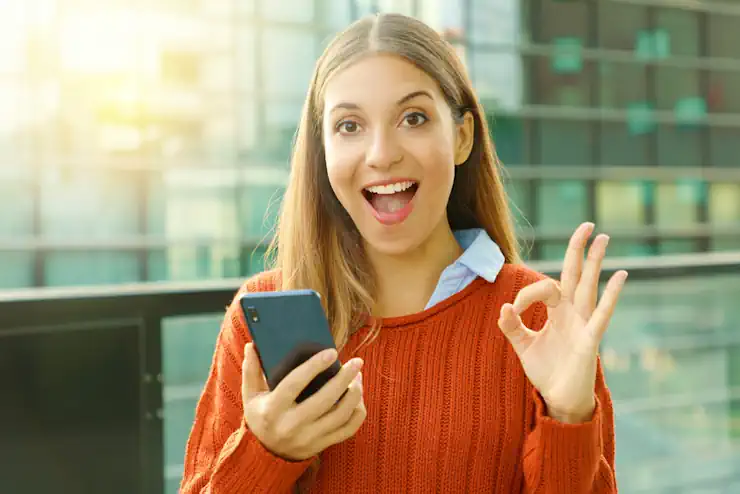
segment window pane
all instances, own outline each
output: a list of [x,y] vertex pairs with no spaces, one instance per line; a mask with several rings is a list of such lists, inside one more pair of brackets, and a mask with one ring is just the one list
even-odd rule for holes
[[520,118],[503,115],[496,116],[494,113],[489,113],[488,121],[489,129],[493,137],[496,152],[499,158],[505,166],[527,164],[529,159],[527,150],[529,138],[525,124]]
[[563,260],[567,246],[567,242],[563,241],[561,242],[542,242],[540,248],[541,256],[540,256],[542,260]]
[[43,175],[41,206],[42,232],[46,235],[89,239],[93,237],[104,238],[137,234],[139,229],[138,212],[138,176],[132,171],[103,170],[96,172],[93,168],[79,169],[51,170]]
[[31,183],[24,181],[9,180],[0,180],[0,238],[6,237],[30,236],[33,232],[34,196],[33,187]]
[[13,251],[0,249],[0,273],[3,273],[0,277],[0,289],[21,288],[34,286],[34,253],[27,251]]
[[162,320],[162,373],[164,377],[163,396],[163,412],[165,480],[169,485],[177,486],[182,474],[181,467],[186,442],[190,432],[198,398],[208,375],[216,340],[223,318],[223,314],[185,317],[173,317]]
[[599,101],[601,106],[609,108],[616,108],[623,109],[630,108],[635,104],[641,104],[647,100],[647,83],[645,66],[636,64],[618,63],[605,61],[599,63]]
[[657,109],[662,110],[669,110],[677,113],[677,117],[681,117],[681,112],[689,109],[686,105],[686,100],[690,98],[703,98],[700,89],[700,72],[696,70],[671,67],[656,67],[655,93],[656,97]]
[[[316,35],[308,31],[274,27],[265,28],[261,45],[263,65],[264,91],[269,96],[277,95],[301,98],[305,94],[317,56],[316,51]],[[289,67],[289,71],[285,70]]]
[[728,128],[710,127],[709,131],[710,151],[710,164],[714,166],[725,167],[736,167],[738,163],[738,156],[740,156],[740,140],[738,140],[738,128]]
[[740,113],[740,93],[736,90],[740,85],[740,72],[730,71],[716,71],[709,74],[709,93],[707,96],[707,103],[709,110],[714,113],[731,113],[735,114]]
[[481,101],[485,101],[485,106],[489,111],[498,112],[515,112],[521,108],[523,99],[523,62],[521,57],[517,52],[511,51],[497,52],[482,48],[468,51],[469,65],[471,69],[471,78]]
[[586,189],[586,183],[581,181],[548,181],[539,183],[537,187],[538,207],[538,230],[561,232],[565,230],[570,231],[582,222],[587,220],[587,213],[588,209]]
[[702,137],[703,133],[698,129],[676,127],[672,125],[660,125],[657,135],[658,164],[662,166],[702,166]]
[[139,258],[136,252],[87,252],[71,251],[69,252],[54,252],[44,255],[45,275],[45,281],[47,285],[52,286],[89,285],[127,283],[139,281]]
[[717,226],[736,226],[740,225],[740,184],[732,183],[713,183],[709,189],[709,222]]
[[615,257],[643,257],[656,255],[655,249],[647,243],[642,241],[632,241],[613,239],[609,241],[608,251],[608,255]]
[[280,21],[286,21],[304,23],[309,23],[314,19],[313,2],[307,2],[304,0],[282,0],[278,2],[261,0],[262,15],[266,19]]
[[599,46],[603,48],[628,51],[633,51],[638,32],[647,29],[647,8],[640,5],[634,5],[618,2],[595,2],[598,12],[598,20],[599,24],[598,35]]
[[540,27],[538,32],[532,33],[537,43],[551,43],[555,38],[564,37],[577,37],[585,41],[588,37],[589,25],[589,2],[564,2],[556,0],[541,0],[540,11],[540,15],[536,25]]
[[339,31],[343,29],[353,21],[352,17],[351,4],[356,0],[322,0],[321,2],[323,6],[321,11],[323,15],[320,20],[326,25],[327,29],[334,31]]
[[669,9],[658,9],[656,16],[657,31],[667,37],[670,48],[670,54],[673,56],[695,56],[699,54],[699,21],[700,13],[687,10],[671,8]]
[[673,240],[660,240],[658,247],[658,252],[660,255],[681,254],[692,253],[697,252],[697,243],[692,239],[677,239]]
[[241,230],[245,238],[252,240],[261,240],[272,231],[276,223],[283,190],[272,185],[263,186],[253,185],[249,185],[241,192],[242,198],[241,203],[240,214],[242,221],[242,226]]
[[596,222],[600,228],[607,230],[611,228],[630,227],[643,227],[646,221],[645,208],[648,196],[646,185],[640,182],[598,182],[596,186],[596,210],[597,218]]
[[649,155],[651,135],[651,124],[642,122],[631,127],[628,123],[613,123],[603,122],[600,134],[601,156],[601,164],[616,166],[649,166],[654,165]]
[[658,227],[685,227],[695,225],[698,221],[698,211],[700,204],[704,201],[705,191],[705,186],[704,182],[687,180],[677,183],[658,183],[655,188],[655,219]]
[[536,123],[539,127],[541,158],[542,165],[558,165],[571,166],[576,165],[585,166],[592,165],[592,124],[578,121],[566,121],[542,120]]
[[517,228],[521,231],[529,228],[528,218],[531,216],[530,208],[532,183],[528,180],[510,180],[504,185],[509,196],[510,207],[516,223]]
[[302,109],[302,101],[298,100],[294,102],[276,103],[267,105],[268,110],[266,116],[265,128],[260,135],[261,154],[270,160],[270,164],[274,164],[278,163],[287,165],[291,155],[293,138],[294,138]]
[[709,55],[713,58],[729,58],[740,59],[740,52],[737,50],[740,45],[740,31],[738,28],[738,17],[717,13],[708,15],[708,25],[707,30]]
[[564,52],[550,57],[530,57],[528,67],[531,67],[534,72],[528,76],[536,90],[533,95],[530,103],[546,105],[583,107],[590,106],[592,81],[595,73],[595,65],[591,62],[586,62],[576,59],[572,59],[571,55]]

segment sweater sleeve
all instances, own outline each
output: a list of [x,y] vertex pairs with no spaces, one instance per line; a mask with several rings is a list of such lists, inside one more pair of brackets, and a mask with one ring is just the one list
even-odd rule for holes
[[183,478],[180,489],[180,494],[197,494],[283,493],[291,491],[296,482],[308,467],[312,461],[294,462],[286,461],[270,453],[251,432],[244,419],[241,392],[241,367],[245,344],[250,341],[236,299],[227,312],[217,343],[210,372],[196,409],[194,422],[186,447]]
[[590,420],[580,424],[565,424],[547,416],[546,404],[541,396],[533,387],[530,394],[530,426],[526,435],[523,453],[523,467],[525,482],[523,493],[528,494],[617,494],[615,472],[614,412],[610,394],[605,381],[602,367],[599,359],[595,387],[596,407]]

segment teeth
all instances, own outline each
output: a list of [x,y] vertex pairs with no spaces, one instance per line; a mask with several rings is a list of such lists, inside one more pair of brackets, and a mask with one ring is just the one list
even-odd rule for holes
[[397,183],[375,186],[367,187],[366,190],[372,193],[377,194],[392,194],[398,192],[404,191],[413,186],[415,182],[411,181],[406,181]]

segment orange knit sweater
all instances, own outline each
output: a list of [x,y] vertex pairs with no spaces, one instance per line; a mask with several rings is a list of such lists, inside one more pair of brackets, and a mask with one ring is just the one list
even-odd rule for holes
[[[615,493],[613,409],[600,367],[596,387],[597,408],[590,422],[569,426],[547,417],[544,402],[528,381],[514,352],[496,324],[502,303],[512,302],[519,289],[542,277],[524,266],[505,265],[493,285],[479,278],[462,291],[422,313],[383,320],[380,335],[372,343],[357,350],[368,328],[356,332],[339,355],[343,362],[356,355],[364,359],[363,377],[364,395],[368,416],[354,438],[323,451],[319,469],[308,491],[316,493],[489,493],[596,494]],[[286,462],[267,451],[248,428],[242,414],[240,387],[243,349],[250,337],[236,299],[229,309],[218,340],[211,371],[197,409],[194,424],[187,446],[181,494],[289,493],[311,462]],[[547,318],[544,306],[538,305],[524,313],[524,323],[539,330]],[[275,290],[271,276],[265,274],[248,281],[242,289],[250,292]]]

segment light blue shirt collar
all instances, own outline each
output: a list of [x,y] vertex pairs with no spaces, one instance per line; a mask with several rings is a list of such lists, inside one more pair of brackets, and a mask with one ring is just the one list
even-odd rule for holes
[[443,271],[433,294],[428,303],[427,309],[464,289],[479,276],[490,283],[494,282],[505,262],[503,254],[498,246],[483,229],[468,229],[454,232],[455,237],[464,252],[460,257]]

